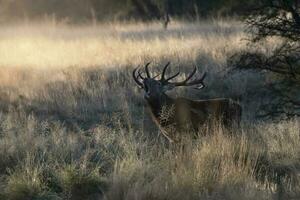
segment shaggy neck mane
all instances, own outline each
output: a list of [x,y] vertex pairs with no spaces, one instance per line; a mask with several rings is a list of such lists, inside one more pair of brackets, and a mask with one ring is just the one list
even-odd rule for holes
[[158,98],[152,99],[147,99],[147,101],[149,104],[152,112],[155,117],[158,118],[160,117],[163,106],[165,106],[170,105],[174,103],[174,100],[165,94],[162,94],[162,96]]

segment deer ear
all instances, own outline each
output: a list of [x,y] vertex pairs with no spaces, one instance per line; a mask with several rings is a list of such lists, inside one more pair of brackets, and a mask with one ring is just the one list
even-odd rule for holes
[[172,84],[168,84],[163,86],[163,90],[164,92],[170,90],[174,89],[176,87]]

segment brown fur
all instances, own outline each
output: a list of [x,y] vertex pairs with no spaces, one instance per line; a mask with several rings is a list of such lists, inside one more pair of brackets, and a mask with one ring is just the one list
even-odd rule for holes
[[[158,101],[154,102],[150,102],[148,101],[153,119],[160,128],[164,136],[171,142],[179,142],[185,135],[183,134],[190,133],[188,134],[198,135],[204,125],[210,125],[215,122],[219,122],[227,128],[230,128],[235,125],[239,125],[241,119],[241,115],[242,109],[240,105],[230,99],[221,98],[219,99],[197,100],[192,100],[181,98],[173,99],[167,96],[166,95],[166,99],[162,105],[158,105]],[[154,109],[159,108],[161,109]]]

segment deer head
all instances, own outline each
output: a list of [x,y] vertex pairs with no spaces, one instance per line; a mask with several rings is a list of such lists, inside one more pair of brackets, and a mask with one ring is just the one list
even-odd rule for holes
[[185,80],[178,82],[169,82],[176,77],[181,73],[179,72],[167,78],[166,77],[166,72],[170,64],[170,63],[171,62],[167,63],[163,69],[160,80],[155,79],[159,76],[151,77],[149,70],[149,67],[150,63],[147,63],[144,68],[146,73],[146,77],[143,76],[140,68],[139,67],[134,69],[132,74],[135,81],[139,86],[140,88],[144,89],[145,94],[144,95],[145,99],[148,100],[158,100],[162,97],[165,96],[165,92],[179,86],[198,86],[194,89],[201,89],[205,87],[203,80],[205,79],[206,73],[205,73],[201,76],[202,77],[197,79],[191,80],[194,75],[196,74],[197,68],[195,67]]

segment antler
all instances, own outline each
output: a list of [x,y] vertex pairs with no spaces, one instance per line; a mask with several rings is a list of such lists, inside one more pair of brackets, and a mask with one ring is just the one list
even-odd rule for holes
[[150,65],[150,62],[145,65],[145,69],[147,76],[147,78],[151,78],[148,66]]
[[[145,73],[146,71],[147,78],[155,79],[156,78],[160,75],[159,74],[155,75],[157,76],[151,77],[149,70],[149,66],[151,63],[150,62],[146,64],[144,68],[145,68]],[[142,71],[141,73],[140,69],[138,69],[138,77],[142,79],[143,80],[146,78],[142,76]]]
[[161,81],[165,81],[166,80],[165,77],[165,73],[167,69],[170,64],[170,62],[168,62],[165,66],[162,73],[161,77]]
[[168,81],[176,77],[181,73],[179,72],[172,76],[166,79],[165,76],[166,71],[170,64],[170,62],[168,62],[165,66],[162,73],[161,78],[161,80],[160,81],[164,83],[164,82],[167,83],[168,83]]
[[197,87],[196,89],[201,89],[206,86],[205,85],[204,82],[203,82],[206,76],[206,72],[200,77],[202,78],[196,79],[194,80],[189,82],[189,81],[195,74],[197,70],[197,69],[195,66],[194,69],[187,78],[183,81],[180,82],[170,83],[177,87],[178,86],[190,86],[197,85],[201,84],[201,87]]
[[195,74],[197,70],[197,69],[195,66],[194,69],[190,74],[185,80],[180,82],[176,82],[170,83],[169,81],[174,78],[178,76],[181,73],[179,72],[172,76],[168,78],[165,78],[165,75],[166,71],[170,64],[170,62],[168,62],[164,68],[162,74],[161,79],[160,81],[165,84],[172,84],[177,87],[178,86],[190,86],[197,85],[201,84],[201,87],[197,87],[196,89],[203,89],[201,88],[205,87],[204,82],[203,82],[206,76],[206,73],[205,73],[200,77],[202,78],[196,79],[194,80],[189,82],[189,81]]
[[[176,77],[181,73],[179,72],[167,78],[165,76],[167,70],[170,65],[170,62],[168,62],[163,69],[161,76],[160,82],[165,85],[170,84],[176,87],[179,86],[186,86],[201,85],[195,88],[196,89],[201,89],[206,86],[205,85],[204,82],[203,82],[206,76],[206,73],[205,73],[199,78],[192,81],[190,81],[195,74],[196,74],[197,69],[195,66],[193,70],[185,80],[180,82],[169,82],[170,80],[175,78]],[[140,79],[143,80],[145,79],[142,74],[141,70],[139,67],[134,69],[132,74],[135,81],[142,89],[144,86]],[[145,70],[147,77],[147,78],[154,79],[159,75],[155,75],[157,76],[151,78],[150,71],[149,73],[149,68],[150,62],[145,65]]]
[[[141,75],[140,73],[140,69],[138,67],[134,69],[132,73],[133,78],[138,85],[142,88],[144,87],[142,82],[140,82],[139,78],[144,79]],[[138,69],[138,76],[136,76],[136,73]]]
[[[144,87],[144,85],[139,79],[145,80],[144,79],[146,78],[144,77],[143,76],[141,70],[138,66],[137,68],[136,68],[133,70],[132,75],[136,83],[142,88]],[[146,71],[147,78],[151,78],[150,71],[149,73],[149,68],[148,68],[150,64],[150,62],[146,64],[145,67],[145,73]],[[157,76],[153,77],[153,79],[157,77],[159,75],[155,75]]]

